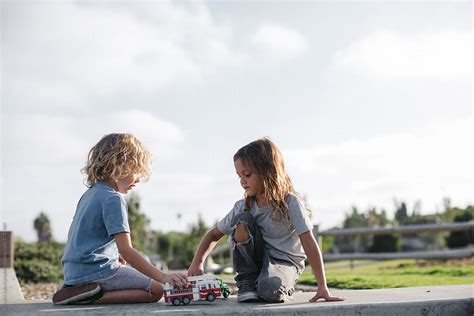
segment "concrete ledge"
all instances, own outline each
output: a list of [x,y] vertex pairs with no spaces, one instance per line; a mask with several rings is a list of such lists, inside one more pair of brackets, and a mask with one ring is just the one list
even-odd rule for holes
[[176,306],[167,305],[162,302],[153,304],[103,305],[73,306],[55,306],[49,301],[29,301],[25,304],[6,304],[0,308],[1,315],[70,315],[71,311],[75,315],[108,315],[121,316],[150,314],[151,315],[242,315],[246,314],[257,315],[365,315],[457,315],[473,315],[474,311],[473,304],[474,285],[460,285],[458,286],[436,286],[372,290],[333,290],[334,294],[345,296],[347,300],[343,302],[327,302],[309,303],[308,301],[315,293],[301,292],[295,293],[293,298],[288,302],[280,304],[269,304],[260,302],[252,303],[237,303],[236,297],[232,296],[226,300],[217,300],[213,303],[205,302],[192,303],[186,306]]
[[4,304],[23,303],[25,302],[21,290],[14,268],[9,267],[5,268],[0,268],[0,304]]

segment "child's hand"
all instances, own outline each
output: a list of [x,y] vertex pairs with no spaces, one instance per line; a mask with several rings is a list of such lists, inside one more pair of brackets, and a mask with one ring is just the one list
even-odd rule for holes
[[189,268],[188,271],[187,275],[189,276],[193,276],[202,275],[204,269],[202,264],[198,265],[196,265],[192,263]]
[[315,302],[319,299],[322,298],[326,300],[327,301],[342,301],[346,299],[343,297],[333,296],[329,291],[327,287],[319,287],[318,285],[318,289],[316,294],[312,299],[311,297],[310,302]]
[[127,263],[125,259],[119,254],[119,258],[118,260],[121,265],[126,265]]
[[175,287],[180,288],[180,289],[188,286],[187,276],[181,273],[173,273],[171,274],[164,274],[164,276],[161,281],[162,283],[166,283],[167,282],[171,284]]

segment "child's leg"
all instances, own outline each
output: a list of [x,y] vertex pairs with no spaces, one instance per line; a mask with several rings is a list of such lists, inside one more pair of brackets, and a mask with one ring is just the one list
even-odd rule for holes
[[235,228],[231,236],[231,241],[233,245],[233,262],[234,268],[237,274],[236,279],[237,282],[244,278],[252,278],[256,280],[261,268],[263,256],[263,252],[262,239],[259,231],[255,224],[253,216],[247,212],[243,212],[236,216],[233,220],[232,226]]
[[233,245],[233,264],[235,271],[237,274],[235,278],[237,287],[239,288],[239,301],[257,299],[258,297],[255,291],[255,282],[262,266],[263,250],[263,240],[251,214],[247,212],[241,213],[233,219],[233,223],[234,230],[231,236],[231,241]]
[[133,289],[115,290],[109,291],[105,291],[103,297],[98,300],[93,302],[93,304],[109,304],[132,303],[147,303],[156,302],[160,300],[163,294],[163,288],[161,284],[153,280],[151,284],[150,291],[145,290]]
[[282,302],[294,292],[294,286],[299,276],[297,268],[290,262],[274,259],[265,254],[263,266],[260,274],[257,280],[257,290],[259,297],[268,302]]
[[129,303],[138,303],[155,302],[161,299],[163,293],[163,289],[162,285],[141,273],[133,268],[126,266],[121,266],[117,271],[110,276],[95,281],[102,287],[104,293],[103,297],[93,302],[93,304]]

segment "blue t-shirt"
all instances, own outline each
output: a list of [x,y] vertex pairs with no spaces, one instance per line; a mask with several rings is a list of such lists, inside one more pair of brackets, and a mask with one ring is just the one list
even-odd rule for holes
[[79,202],[68,235],[68,239],[62,261],[64,276],[64,284],[75,285],[93,281],[108,275],[120,266],[118,259],[119,253],[113,235],[122,232],[130,232],[128,221],[126,201],[121,194],[115,191],[113,187],[104,182],[98,182],[84,193]]

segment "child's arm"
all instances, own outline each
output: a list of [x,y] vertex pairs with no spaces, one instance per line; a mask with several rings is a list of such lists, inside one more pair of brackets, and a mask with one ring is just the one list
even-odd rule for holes
[[204,267],[203,266],[204,262],[208,255],[210,253],[217,243],[224,235],[216,226],[214,228],[207,232],[201,241],[198,247],[191,264],[188,270],[188,276],[200,275],[203,274]]
[[342,297],[333,296],[329,291],[327,287],[322,256],[321,252],[317,243],[311,231],[307,231],[299,236],[304,250],[307,256],[316,279],[318,284],[317,294],[309,301],[314,302],[321,298],[323,298],[328,301],[340,301],[345,299]]
[[148,262],[142,255],[142,254],[133,248],[131,241],[130,234],[126,232],[118,233],[113,235],[117,245],[120,254],[123,258],[126,261],[137,270],[151,278],[161,283],[165,283],[168,282],[179,288],[187,286],[187,280],[185,275],[178,273],[170,274],[166,274],[161,271]]

